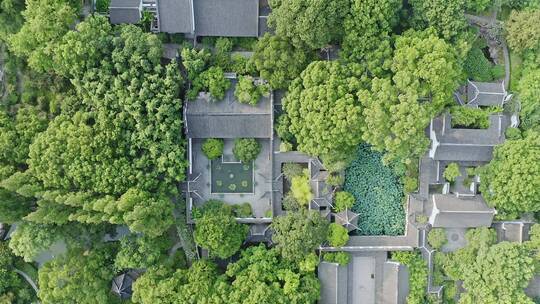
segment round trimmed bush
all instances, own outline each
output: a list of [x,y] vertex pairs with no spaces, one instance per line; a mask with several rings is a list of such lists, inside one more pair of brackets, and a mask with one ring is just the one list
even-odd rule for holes
[[327,239],[329,242],[330,246],[335,247],[340,247],[345,245],[349,239],[348,230],[339,224],[335,223],[331,223],[329,226],[328,235]]
[[340,191],[336,193],[334,203],[335,201],[334,207],[335,212],[339,212],[352,208],[355,202],[355,198],[354,197],[351,193],[344,191]]
[[208,159],[213,160],[218,158],[223,155],[223,151],[224,143],[222,139],[211,138],[207,139],[206,139],[202,146],[202,150],[205,155],[206,155]]
[[233,153],[235,157],[243,163],[247,163],[252,161],[256,159],[261,150],[261,147],[257,140],[253,138],[241,138],[235,140],[235,145],[233,149]]

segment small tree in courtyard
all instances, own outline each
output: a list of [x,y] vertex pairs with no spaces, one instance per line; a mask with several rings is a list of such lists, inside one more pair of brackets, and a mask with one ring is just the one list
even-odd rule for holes
[[349,209],[354,205],[355,201],[355,200],[354,196],[350,193],[345,191],[338,191],[340,192],[336,192],[334,200],[334,210],[337,212],[346,211],[344,210]]
[[205,140],[203,144],[202,149],[203,153],[207,156],[207,158],[211,160],[219,158],[223,154],[223,150],[224,144],[222,139],[210,138]]
[[233,151],[234,156],[239,160],[244,163],[248,163],[256,159],[261,150],[261,147],[257,140],[253,138],[243,138],[239,139],[236,139]]
[[459,170],[459,165],[456,163],[450,163],[446,168],[443,174],[444,178],[448,181],[452,183],[455,182],[455,181],[461,174]]

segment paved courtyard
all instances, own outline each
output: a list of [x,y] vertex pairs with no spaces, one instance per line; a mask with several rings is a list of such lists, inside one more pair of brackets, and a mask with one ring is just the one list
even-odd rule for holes
[[[265,139],[257,139],[261,145],[261,152],[252,165],[248,164],[249,168],[237,161],[232,153],[233,139],[226,139],[224,153],[222,160],[215,162],[213,168],[211,163],[201,151],[201,147],[204,140],[197,139],[193,139],[192,143],[193,159],[192,163],[193,169],[191,188],[195,191],[193,197],[195,206],[198,207],[208,200],[213,199],[221,200],[228,204],[236,204],[249,203],[252,208],[254,217],[265,217],[272,208],[271,202],[272,186],[272,170],[270,141]],[[220,170],[215,167],[220,164],[222,166]],[[223,166],[230,167],[225,170]],[[222,171],[217,176],[218,171]],[[214,177],[210,176],[213,172]],[[225,163],[221,162],[225,159]],[[252,179],[249,181],[250,175]]]

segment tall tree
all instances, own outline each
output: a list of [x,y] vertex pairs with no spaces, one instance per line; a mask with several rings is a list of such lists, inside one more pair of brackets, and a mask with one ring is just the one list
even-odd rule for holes
[[12,34],[19,30],[23,23],[23,17],[21,13],[25,7],[25,0],[2,0],[0,3],[0,41],[5,41]]
[[463,34],[467,27],[467,23],[464,16],[465,8],[465,0],[456,0],[452,1],[438,0],[413,0],[408,2],[413,6],[413,24],[416,29],[422,30],[428,27],[433,27],[441,37],[449,41],[454,41]]
[[481,178],[482,182],[480,188],[487,202],[492,206],[496,207],[499,212],[511,216],[517,216],[523,212],[532,212],[540,210],[540,133],[530,131],[524,139],[507,141],[502,145],[495,148],[494,157],[481,173]]
[[280,36],[272,35],[267,33],[258,41],[252,58],[262,78],[268,81],[270,85],[273,89],[286,89],[291,81],[298,76],[302,72],[309,62],[314,56],[313,52],[299,48],[293,46],[288,39]]
[[326,160],[339,160],[347,157],[353,153],[355,148],[361,140],[361,129],[364,124],[361,115],[362,108],[356,93],[362,86],[361,80],[354,76],[350,69],[335,61],[317,61],[312,63],[302,72],[301,77],[294,80],[289,89],[289,93],[283,100],[283,105],[290,122],[289,130],[295,137],[298,143],[298,150],[315,156],[319,156]]
[[519,81],[518,89],[519,93],[519,98],[521,106],[520,112],[521,124],[521,128],[528,129],[532,128],[540,131],[540,69],[536,69],[525,73]]
[[270,0],[269,3],[272,11],[268,19],[269,26],[275,29],[277,35],[289,38],[294,45],[299,48],[307,47],[313,49],[317,49],[325,47],[329,43],[337,39],[342,35],[342,22],[349,9],[349,0],[336,0],[332,1],[318,0]]
[[402,4],[402,1],[396,0],[386,0],[382,1],[374,0],[354,0],[352,3],[351,11],[347,16],[344,23],[345,33],[343,41],[343,49],[340,55],[350,61],[363,63],[373,75],[380,77],[389,70],[392,60],[392,51],[390,35],[393,27],[396,25]]
[[318,212],[304,210],[297,212],[289,212],[285,215],[281,216],[275,218],[271,226],[274,231],[272,238],[273,242],[276,244],[276,248],[286,260],[299,262],[303,260],[308,254],[312,252],[325,241],[328,231],[329,222],[321,216]]
[[52,68],[52,50],[55,44],[68,31],[70,26],[74,23],[76,16],[76,10],[64,1],[46,0],[28,0],[26,3],[26,10],[21,14],[24,16],[25,22],[19,32],[9,38],[10,50],[18,56],[28,58],[28,62],[30,66],[37,71],[43,72],[48,71]]
[[418,32],[409,31],[396,39],[394,56],[391,68],[394,75],[391,79],[373,79],[370,91],[364,90],[358,94],[364,108],[363,112],[365,123],[362,128],[363,134],[363,139],[372,145],[375,150],[386,152],[384,161],[400,161],[409,165],[414,159],[424,153],[429,144],[429,140],[425,137],[424,132],[431,118],[440,113],[446,104],[452,101],[452,94],[457,87],[462,75],[457,59],[457,55],[452,46],[436,36],[432,30]]
[[505,28],[507,33],[506,38],[507,39],[509,47],[518,52],[522,52],[528,50],[538,50],[540,47],[540,24],[536,21],[540,19],[540,8],[536,9],[519,11],[514,9],[505,23]]
[[40,281],[39,298],[45,303],[79,303],[83,304],[98,303],[111,303],[113,295],[110,292],[111,279],[114,277],[113,262],[114,257],[112,248],[108,247],[101,247],[89,251],[75,250],[71,251],[66,255],[59,256],[44,264],[39,270],[39,283]]

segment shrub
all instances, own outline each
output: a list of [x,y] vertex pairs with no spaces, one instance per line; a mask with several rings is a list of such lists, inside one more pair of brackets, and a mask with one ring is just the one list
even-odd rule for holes
[[357,150],[356,158],[345,171],[345,179],[344,190],[351,193],[355,198],[355,203],[351,210],[359,214],[358,233],[364,235],[400,235],[404,233],[405,221],[405,211],[402,203],[403,199],[403,188],[398,177],[392,169],[382,163],[382,154],[371,150],[369,146],[365,145],[360,145]]
[[235,215],[240,218],[244,218],[251,217],[252,215],[252,209],[250,203],[246,202],[247,203],[233,205],[232,208]]
[[510,127],[506,129],[505,134],[506,138],[510,140],[517,140],[522,139],[522,135],[521,131],[517,128]]
[[222,139],[211,138],[207,139],[206,139],[202,146],[202,150],[206,157],[211,160],[216,159],[222,156],[223,152],[224,143]]
[[340,191],[335,194],[334,203],[334,208],[335,212],[339,212],[352,208],[355,202],[355,198],[354,197],[351,193],[344,191]]
[[428,242],[431,246],[433,248],[438,250],[439,249],[447,243],[447,240],[445,230],[441,228],[434,228],[429,232],[428,237]]
[[237,84],[235,88],[234,94],[238,101],[238,102],[252,105],[256,105],[262,96],[268,96],[269,92],[269,88],[268,85],[264,84],[259,85],[255,85],[253,77],[249,76],[240,76]]
[[331,186],[338,187],[342,186],[345,180],[343,174],[335,172],[334,172],[330,174],[329,175],[326,180],[326,183]]
[[281,114],[278,118],[275,127],[277,135],[284,141],[293,143],[294,139],[295,139],[293,134],[291,133],[289,129],[290,121],[289,117],[285,114]]
[[331,223],[329,226],[328,235],[327,239],[331,247],[340,247],[345,245],[349,239],[349,237],[348,230],[339,224],[335,223]]
[[476,81],[484,81],[484,82],[493,80],[493,76],[492,65],[488,59],[485,56],[482,50],[478,47],[473,47],[469,52],[466,57],[464,63],[464,69],[467,74],[468,78],[472,79]]
[[408,193],[416,191],[418,188],[418,180],[419,179],[407,176],[403,178],[404,184],[404,189],[405,193]]
[[296,176],[292,178],[291,183],[291,191],[292,195],[299,204],[304,206],[308,204],[312,200],[313,196],[311,192],[311,187],[308,176],[304,175],[299,175],[301,176]]
[[337,263],[343,266],[348,264],[350,260],[350,254],[346,252],[328,252],[323,255],[323,259],[328,262]]
[[232,50],[233,46],[233,42],[228,38],[224,37],[218,37],[215,43],[215,49],[216,53],[228,53]]
[[291,192],[289,192],[283,197],[282,204],[284,210],[291,211],[296,211],[300,210],[301,206],[298,202],[294,197]]
[[292,181],[292,180],[295,176],[299,176],[303,174],[303,168],[300,164],[296,163],[284,163],[282,167],[282,171],[285,177],[288,181]]
[[96,0],[96,11],[102,13],[107,13],[109,10],[110,0]]
[[450,109],[451,117],[451,121],[452,127],[461,128],[485,129],[489,128],[489,116],[491,112],[490,110],[486,110],[478,109],[470,107],[459,106],[455,106]]
[[235,157],[239,160],[244,163],[248,163],[256,159],[261,150],[261,147],[257,140],[253,138],[241,138],[235,140],[235,144],[233,149],[233,153]]
[[293,148],[291,143],[284,141],[283,140],[280,144],[279,149],[280,152],[287,152],[292,151]]
[[496,80],[505,77],[505,69],[504,65],[496,65],[491,68],[491,70],[492,78]]
[[450,163],[446,168],[443,174],[444,178],[449,182],[455,182],[456,179],[461,175],[459,165],[456,163]]

